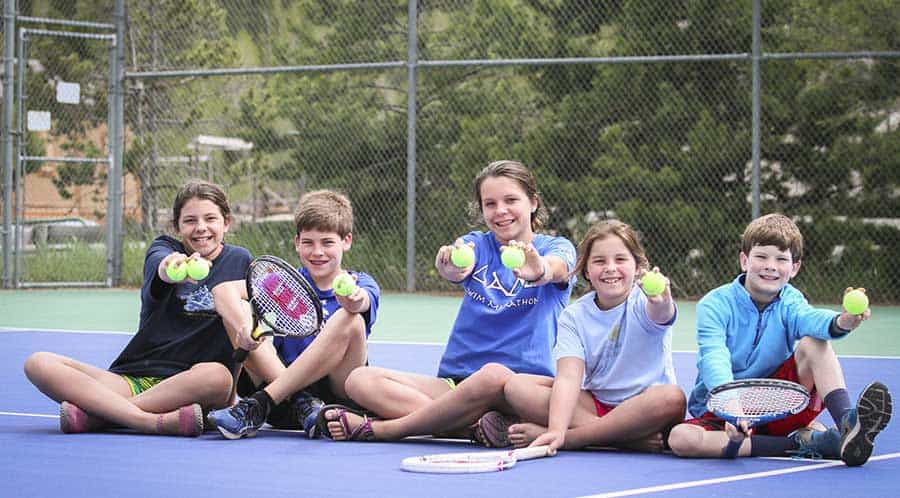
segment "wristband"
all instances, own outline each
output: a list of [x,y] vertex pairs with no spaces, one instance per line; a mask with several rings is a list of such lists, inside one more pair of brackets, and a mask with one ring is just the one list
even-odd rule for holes
[[744,441],[735,441],[729,439],[728,443],[723,449],[722,453],[722,457],[725,458],[733,459],[737,457],[741,446]]
[[545,257],[541,257],[542,265],[542,273],[537,279],[533,280],[526,280],[527,283],[531,284],[535,284],[542,281],[546,278],[548,271],[549,266]]

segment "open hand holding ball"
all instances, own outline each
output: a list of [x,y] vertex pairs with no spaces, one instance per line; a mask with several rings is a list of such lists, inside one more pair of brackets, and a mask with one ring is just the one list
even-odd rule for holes
[[192,279],[198,281],[202,280],[207,277],[210,271],[210,263],[206,260],[200,257],[191,259],[185,264],[187,275]]
[[522,267],[525,262],[525,254],[522,248],[515,246],[508,246],[501,252],[501,263],[510,270]]
[[843,299],[843,307],[850,315],[861,315],[869,308],[869,299],[863,290],[859,289],[854,289],[845,293]]
[[648,297],[654,297],[663,293],[666,286],[666,280],[664,276],[657,271],[651,271],[644,274],[641,281],[641,285],[644,292]]
[[347,273],[342,273],[335,278],[332,283],[332,287],[335,294],[339,296],[344,297],[351,295],[356,290],[357,286],[352,276]]
[[473,265],[475,261],[475,256],[473,248],[466,244],[459,246],[452,249],[450,257],[452,263],[459,268],[466,268]]

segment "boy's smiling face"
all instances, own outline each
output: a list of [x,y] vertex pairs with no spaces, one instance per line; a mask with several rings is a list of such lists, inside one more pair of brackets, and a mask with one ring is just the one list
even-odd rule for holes
[[295,236],[295,248],[303,266],[307,269],[318,287],[322,289],[330,288],[331,282],[342,270],[341,265],[343,253],[351,248],[352,234],[342,238],[336,232],[324,232],[311,229],[302,231],[299,235]]
[[754,301],[760,304],[766,304],[775,299],[782,289],[798,272],[801,265],[801,261],[794,261],[789,249],[782,250],[773,245],[763,246],[756,245],[751,248],[749,255],[741,252],[740,257],[741,270],[746,274],[744,286],[750,294]]

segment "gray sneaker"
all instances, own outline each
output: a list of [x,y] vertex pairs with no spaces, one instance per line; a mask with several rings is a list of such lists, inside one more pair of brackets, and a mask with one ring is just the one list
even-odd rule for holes
[[880,382],[873,382],[860,395],[856,408],[849,410],[842,419],[841,424],[840,459],[844,461],[847,466],[862,466],[870,457],[874,447],[874,439],[889,423],[892,413],[892,399],[888,388]]

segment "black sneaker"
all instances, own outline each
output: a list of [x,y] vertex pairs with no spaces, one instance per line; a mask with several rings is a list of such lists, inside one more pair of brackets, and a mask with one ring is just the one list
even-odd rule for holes
[[280,404],[273,409],[267,419],[268,423],[274,427],[282,429],[303,429],[309,438],[315,438],[320,435],[316,425],[316,419],[324,404],[322,400],[304,391],[300,391],[289,401]]
[[237,404],[229,408],[211,411],[208,416],[209,423],[218,429],[223,436],[228,439],[236,439],[255,436],[260,427],[264,424],[266,415],[258,401],[251,397],[240,400]]
[[848,466],[860,466],[867,462],[874,448],[874,439],[889,423],[892,413],[892,399],[888,388],[880,382],[873,382],[860,395],[856,408],[849,410],[842,419],[840,426],[841,434],[840,457]]

